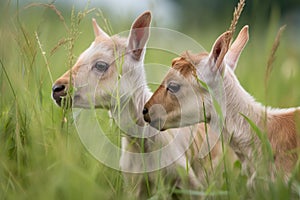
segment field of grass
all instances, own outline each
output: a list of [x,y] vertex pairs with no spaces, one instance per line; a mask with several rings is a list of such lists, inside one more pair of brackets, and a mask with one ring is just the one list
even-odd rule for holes
[[[106,25],[97,9],[79,11],[75,9],[64,10],[60,13],[53,7],[38,4],[26,7],[4,3],[0,10],[0,182],[0,199],[131,199],[128,193],[124,192],[122,173],[105,166],[88,153],[78,137],[71,114],[54,105],[50,95],[53,81],[73,65],[80,53],[89,46],[94,38],[90,19],[95,16],[102,26]],[[289,26],[283,34],[270,77],[267,90],[264,85],[267,62],[277,31],[280,26],[279,19],[280,15],[274,12],[267,26],[250,27],[250,41],[242,55],[236,73],[241,83],[256,99],[264,104],[280,107],[288,107],[300,105],[300,40],[294,35]],[[240,174],[240,163],[227,163],[227,171],[217,177],[206,191],[195,192],[196,195],[211,194],[207,196],[220,194],[219,199],[283,199],[300,198],[295,194],[291,194],[291,187],[284,185],[281,179],[275,181],[263,180],[258,181],[258,185],[263,182],[264,187],[257,187],[254,192],[247,189],[245,177]],[[218,27],[210,30],[193,29],[183,33],[191,36],[208,50],[215,39],[224,29]],[[111,24],[115,33],[129,29],[131,21],[120,20],[118,24]],[[160,59],[163,64],[170,65],[171,58],[152,55],[150,51],[146,56],[147,61]],[[109,127],[109,118],[105,111],[101,111],[104,123]],[[293,181],[300,194],[300,183],[298,178]],[[155,76],[155,72],[149,72],[148,76]],[[111,132],[112,137],[120,137]],[[238,29],[243,25],[239,24]],[[109,18],[114,16],[105,16]]]

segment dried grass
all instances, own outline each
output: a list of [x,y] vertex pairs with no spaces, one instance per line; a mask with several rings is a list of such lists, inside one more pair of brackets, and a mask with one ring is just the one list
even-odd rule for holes
[[23,8],[26,9],[33,7],[45,7],[50,9],[54,11],[59,18],[60,20],[63,24],[66,30],[68,31],[69,29],[66,23],[64,18],[61,13],[55,6],[56,5],[51,4],[39,3],[32,3],[28,5]]
[[228,31],[232,32],[231,33],[231,38],[228,39],[232,40],[232,36],[234,35],[236,28],[236,26],[240,17],[242,12],[245,5],[245,0],[240,0],[237,6],[234,11],[233,16],[233,20],[232,18],[231,24]]
[[245,5],[245,0],[240,0],[237,6],[238,7],[235,7],[233,15],[233,19],[232,20],[229,28],[226,34],[224,41],[223,40],[224,45],[220,53],[218,60],[216,64],[217,67],[220,67],[221,64],[230,46],[232,41],[233,41],[233,36],[235,32],[236,26],[240,17],[242,12]]
[[273,65],[275,60],[275,54],[280,44],[280,39],[282,34],[286,27],[286,25],[282,25],[284,26],[280,27],[278,31],[272,47],[270,56],[268,58],[266,71],[265,76],[265,87],[266,91],[268,87],[268,83],[269,81],[270,75],[273,69]]

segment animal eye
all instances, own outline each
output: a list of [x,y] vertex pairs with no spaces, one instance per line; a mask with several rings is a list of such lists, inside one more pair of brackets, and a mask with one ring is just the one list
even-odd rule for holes
[[101,61],[97,61],[94,65],[94,69],[95,67],[98,71],[103,72],[104,72],[108,69],[109,65],[108,63]]
[[167,87],[167,90],[173,93],[175,93],[179,91],[180,89],[180,85],[176,83],[172,82],[170,82]]

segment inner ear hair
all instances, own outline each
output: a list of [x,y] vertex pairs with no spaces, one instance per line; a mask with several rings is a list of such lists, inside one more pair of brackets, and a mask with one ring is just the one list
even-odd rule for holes
[[133,49],[132,51],[132,55],[135,60],[140,60],[141,55],[143,50],[143,48],[136,48],[138,49]]
[[222,63],[227,52],[228,52],[230,44],[232,37],[232,32],[228,31],[223,35],[223,37],[217,43],[213,51],[214,56],[213,57],[215,62],[215,66],[218,68],[220,68],[222,65]]
[[144,47],[145,47],[149,37],[149,28],[151,21],[151,13],[148,11],[138,17],[134,22],[131,28],[128,45],[128,51],[131,52],[132,57],[136,60],[140,60],[141,56],[143,52]]

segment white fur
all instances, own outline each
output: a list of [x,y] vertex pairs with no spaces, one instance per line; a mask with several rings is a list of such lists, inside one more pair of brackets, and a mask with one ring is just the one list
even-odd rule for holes
[[[92,105],[96,107],[108,109],[114,116],[115,106],[119,106],[110,99],[114,91],[119,79],[121,84],[119,90],[121,97],[121,109],[129,109],[130,116],[122,116],[122,113],[116,113],[121,115],[121,123],[130,123],[129,118],[136,119],[136,126],[145,127],[142,114],[143,106],[152,94],[147,86],[143,63],[144,59],[145,49],[140,56],[140,59],[130,51],[128,43],[132,46],[140,43],[135,41],[134,34],[131,30],[131,35],[129,39],[114,37],[110,37],[101,30],[94,20],[94,31],[96,36],[95,40],[87,50],[82,53],[72,70],[73,72],[75,91],[73,104],[77,107],[89,108]],[[171,130],[166,133],[152,134],[156,132],[149,131],[150,136],[143,139],[134,137],[130,134],[137,134],[136,132],[132,133],[125,132],[121,145],[123,149],[120,162],[120,167],[125,171],[124,175],[126,184],[130,186],[129,189],[134,191],[138,197],[143,197],[147,196],[147,187],[146,180],[148,179],[153,195],[156,189],[155,183],[160,173],[171,183],[176,183],[176,187],[182,188],[184,182],[178,172],[178,168],[182,168],[186,171],[187,179],[191,188],[195,189],[200,187],[205,182],[204,178],[205,174],[198,158],[198,150],[203,141],[202,137],[205,133],[203,124],[194,126]],[[147,173],[133,173],[143,171],[145,167],[139,158],[131,153],[147,153],[159,150],[161,146],[166,146],[175,140],[175,144],[164,152],[160,161],[157,157],[147,157],[147,168],[154,168],[159,162],[168,163],[168,161],[175,161],[170,165],[165,167],[160,171],[155,171]],[[96,71],[93,67],[95,60],[101,60],[109,63],[113,63],[106,72],[102,74]],[[69,72],[67,72],[55,82],[57,83],[68,80]],[[119,74],[120,67],[116,62],[120,61],[124,58],[122,73]],[[196,137],[187,151],[183,148],[188,147],[194,136]],[[122,98],[125,98],[124,103]]]
[[[198,104],[194,103],[192,107],[188,105],[183,107],[167,106],[172,104],[172,94],[167,91],[163,91],[155,92],[145,106],[148,110],[152,109],[152,115],[151,120],[155,121],[162,120],[166,121],[162,129],[178,127],[179,123],[175,120],[179,119],[178,115],[191,115],[199,110],[200,115],[193,115],[197,118],[185,122],[184,126],[206,121],[203,114],[203,105],[205,106],[206,116],[209,120],[209,124],[212,130],[216,132],[220,130],[220,116],[215,110],[211,96],[212,93],[224,97],[219,99],[219,103],[222,109],[224,118],[224,124],[222,131],[224,137],[238,156],[242,163],[244,171],[252,180],[257,170],[262,165],[262,146],[261,141],[244,116],[251,120],[263,133],[266,133],[266,139],[269,139],[270,144],[273,151],[275,164],[277,168],[281,169],[284,174],[288,175],[292,168],[296,163],[298,156],[295,152],[299,146],[299,138],[297,131],[295,115],[300,117],[299,108],[281,109],[277,109],[267,108],[254,100],[252,96],[246,92],[239,82],[234,73],[239,57],[249,38],[247,25],[240,32],[236,40],[228,50],[226,44],[227,32],[221,35],[216,41],[209,54],[196,55],[191,58],[198,58],[196,68],[198,79],[206,83],[211,93],[195,79],[193,73],[187,73],[187,70],[183,71],[186,64],[190,58],[185,56],[176,59],[174,65],[178,71],[183,72],[182,77],[189,81],[191,86],[195,92],[194,98],[187,90],[186,84],[182,78],[176,77],[176,73],[170,71],[166,76],[163,82],[164,86],[158,90],[166,90],[168,81],[171,80],[178,83],[182,88],[176,94],[178,101],[182,102],[191,101],[198,102]],[[163,105],[168,108],[168,112],[163,116],[158,116],[159,111],[151,108],[154,103]],[[226,53],[225,57],[220,56],[224,50]],[[154,127],[159,128],[156,124],[153,124]],[[218,66],[217,67],[217,63],[222,63]],[[164,98],[160,95],[165,94]],[[144,118],[148,119],[147,114]],[[272,165],[269,169],[273,169]],[[192,70],[194,68],[187,68]]]

